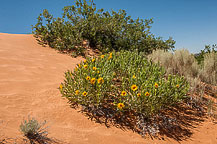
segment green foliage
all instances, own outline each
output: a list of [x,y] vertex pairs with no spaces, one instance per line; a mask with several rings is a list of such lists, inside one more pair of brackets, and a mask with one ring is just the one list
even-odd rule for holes
[[203,66],[204,56],[205,54],[210,53],[214,53],[212,52],[217,53],[217,46],[215,43],[214,45],[210,46],[212,45],[205,45],[205,46],[204,50],[201,50],[201,52],[197,54],[195,54],[195,57],[198,62],[198,64],[202,64]]
[[44,143],[50,140],[47,137],[48,132],[46,131],[47,127],[44,128],[44,127],[46,123],[46,121],[42,122],[44,123],[39,123],[36,119],[28,117],[28,120],[24,120],[21,124],[20,126],[20,130],[27,139],[28,137],[28,141],[29,140],[31,144],[40,143]]
[[170,75],[167,77],[164,76],[164,70],[159,66],[144,58],[142,54],[138,54],[138,52],[128,52],[120,51],[122,52],[112,53],[91,59],[89,58],[77,66],[74,71],[69,71],[65,73],[65,82],[60,85],[60,90],[63,96],[67,98],[72,103],[81,105],[85,107],[91,107],[109,109],[115,114],[119,114],[127,111],[137,115],[141,114],[147,117],[157,113],[167,107],[173,105],[175,105],[184,99],[188,90],[188,84],[183,77],[180,77],[176,75]]
[[62,18],[55,18],[45,9],[42,14],[39,15],[37,24],[33,28],[33,33],[38,40],[40,44],[47,44],[51,47],[64,52],[70,52],[72,51],[79,55],[83,54],[85,49],[83,48],[82,41],[87,40],[91,48],[98,49],[103,52],[106,52],[114,50],[134,50],[136,49],[143,52],[150,53],[154,50],[158,49],[162,49],[166,50],[174,48],[175,41],[170,38],[164,41],[161,37],[156,37],[150,33],[151,24],[153,23],[152,19],[139,19],[134,20],[129,16],[127,16],[126,10],[120,10],[117,12],[113,11],[109,12],[102,9],[97,10],[95,5],[92,0],[89,4],[86,0],[76,0],[75,5],[63,7],[64,12]]

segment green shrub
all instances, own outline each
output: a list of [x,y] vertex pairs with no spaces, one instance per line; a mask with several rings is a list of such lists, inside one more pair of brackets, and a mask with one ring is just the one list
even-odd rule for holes
[[102,55],[98,58],[90,58],[79,64],[74,71],[69,71],[65,73],[65,82],[60,85],[60,90],[63,96],[67,98],[72,103],[81,105],[88,108],[105,109],[109,109],[113,115],[129,112],[137,115],[144,115],[145,117],[149,117],[170,106],[175,105],[184,99],[188,90],[188,84],[183,77],[180,77],[176,75],[170,75],[166,78],[164,74],[165,72],[160,66],[149,61],[137,52],[123,52],[114,52],[106,55]]
[[210,53],[217,53],[217,46],[215,43],[214,45],[210,46],[212,45],[205,45],[205,46],[204,50],[201,50],[201,52],[194,55],[198,63],[199,64],[203,65],[204,57],[205,54]]
[[126,14],[125,10],[120,10],[117,12],[113,11],[109,12],[102,9],[97,10],[96,6],[93,2],[89,2],[89,3],[85,0],[76,0],[76,4],[71,6],[67,6],[63,8],[64,12],[62,18],[55,18],[45,9],[42,14],[39,15],[37,24],[33,28],[33,33],[38,40],[42,44],[47,44],[51,47],[59,50],[63,52],[70,52],[72,51],[80,55],[84,53],[84,49],[82,43],[84,40],[89,42],[90,47],[98,49],[103,52],[106,52],[114,50],[134,50],[136,49],[143,52],[150,53],[154,50],[159,49],[164,49],[166,50],[174,48],[175,41],[170,38],[164,41],[161,37],[156,37],[150,33],[151,24],[153,23],[152,19],[139,19],[134,20]]

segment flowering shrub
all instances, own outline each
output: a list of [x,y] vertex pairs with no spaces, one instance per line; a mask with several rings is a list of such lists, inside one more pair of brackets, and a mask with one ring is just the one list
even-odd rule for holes
[[59,88],[63,96],[67,98],[72,103],[81,105],[85,107],[99,109],[103,108],[108,109],[115,115],[122,114],[127,112],[136,115],[144,115],[145,117],[149,117],[168,107],[168,106],[175,105],[184,99],[189,88],[189,86],[185,79],[176,75],[170,75],[165,77],[165,72],[162,67],[149,61],[141,55],[136,52],[124,52],[112,53],[95,58],[88,58],[77,66],[73,71],[69,71],[65,73],[65,82],[61,84]]

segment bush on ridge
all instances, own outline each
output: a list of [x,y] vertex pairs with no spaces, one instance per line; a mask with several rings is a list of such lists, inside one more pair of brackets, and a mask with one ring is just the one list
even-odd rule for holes
[[103,9],[96,9],[96,5],[92,1],[88,2],[85,0],[76,0],[75,5],[63,7],[64,12],[61,18],[55,18],[45,9],[42,14],[40,14],[38,18],[38,22],[32,27],[34,36],[36,37],[40,44],[45,44],[62,52],[73,52],[79,55],[84,55],[85,48],[82,44],[83,41],[88,41],[89,45],[91,48],[100,50],[102,52],[107,52],[115,50],[117,51],[122,50],[131,50],[131,51],[136,49],[140,52],[150,53],[154,50],[159,49],[169,50],[174,48],[175,41],[170,38],[168,40],[164,40],[160,37],[156,37],[150,32],[151,24],[153,23],[152,19],[139,19],[139,18],[135,20],[128,16],[125,10],[120,10],[117,12],[113,10],[110,12]]

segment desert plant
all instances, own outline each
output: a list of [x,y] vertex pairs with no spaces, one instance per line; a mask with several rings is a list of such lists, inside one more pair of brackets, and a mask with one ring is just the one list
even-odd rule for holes
[[204,57],[202,70],[200,71],[199,75],[202,81],[210,84],[217,85],[217,52],[212,52],[205,54]]
[[189,53],[187,49],[183,49],[181,50],[177,50],[173,53],[168,51],[158,50],[153,52],[152,54],[148,55],[148,58],[153,60],[153,61],[157,63],[159,62],[166,70],[168,75],[169,74],[178,74],[184,76],[193,85],[195,85],[194,81],[197,79],[199,85],[200,82],[205,82],[208,84],[216,85],[217,81],[217,73],[216,69],[217,65],[217,53],[215,52],[210,52],[203,55],[204,59],[203,60],[203,64],[199,65],[197,61],[192,54]]
[[209,45],[205,45],[205,48],[204,49],[200,51],[201,52],[194,55],[198,63],[199,64],[203,65],[204,57],[205,54],[212,53],[217,53],[217,45],[215,44],[211,45],[213,46]]
[[198,77],[199,69],[197,62],[192,54],[190,54],[188,50],[184,49],[180,50],[177,50],[174,52],[173,53],[168,51],[161,50],[157,50],[152,53],[153,54],[148,55],[148,59],[150,59],[157,63],[159,62],[166,70],[167,74],[178,74],[186,77],[186,78],[190,77],[191,78],[196,78]]
[[149,117],[170,106],[175,105],[185,99],[188,88],[188,84],[184,78],[176,75],[169,75],[165,77],[162,67],[149,61],[136,51],[137,52],[133,52],[121,51],[123,52],[112,53],[95,58],[90,58],[79,64],[74,71],[69,71],[65,73],[65,82],[60,85],[60,90],[63,96],[67,98],[72,103],[82,105],[83,107],[99,109],[109,109],[111,115],[120,115],[123,113],[131,113],[135,115],[142,115],[145,117]]
[[155,63],[159,63],[166,69],[167,73],[167,75],[170,74],[178,74],[184,76],[185,78],[189,83],[190,84],[190,88],[189,93],[191,98],[190,100],[193,105],[201,109],[202,109],[203,105],[207,107],[207,114],[211,115],[210,113],[214,110],[213,106],[214,106],[212,103],[205,101],[204,97],[204,93],[205,93],[211,96],[216,97],[216,92],[215,88],[217,81],[216,76],[217,74],[216,69],[217,57],[216,52],[210,52],[203,55],[203,62],[199,65],[198,63],[192,54],[191,54],[186,50],[178,50],[173,53],[167,51],[157,50],[148,56],[148,58],[153,60]]
[[84,52],[84,48],[82,48],[82,42],[87,40],[91,48],[96,48],[103,52],[106,52],[114,50],[136,50],[144,52],[149,53],[156,49],[164,49],[166,50],[174,48],[175,41],[170,38],[164,41],[161,37],[156,37],[150,33],[151,24],[153,23],[152,19],[146,19],[144,20],[139,18],[135,20],[128,16],[125,10],[120,10],[117,12],[113,10],[110,12],[103,9],[96,10],[96,5],[91,0],[89,3],[85,0],[76,0],[75,5],[63,7],[64,12],[62,18],[55,18],[45,9],[42,14],[39,15],[37,24],[33,28],[33,34],[41,44],[47,44],[51,47],[59,50],[63,52],[69,52],[73,51],[78,54],[82,54]]
[[34,118],[32,118],[28,117],[28,120],[24,120],[21,124],[20,126],[20,130],[23,134],[30,142],[32,144],[38,143],[40,144],[44,144],[47,142],[45,141],[50,141],[49,137],[48,139],[47,136],[48,135],[47,128],[49,127],[44,127],[46,123],[46,121],[45,121],[41,123],[40,123]]

